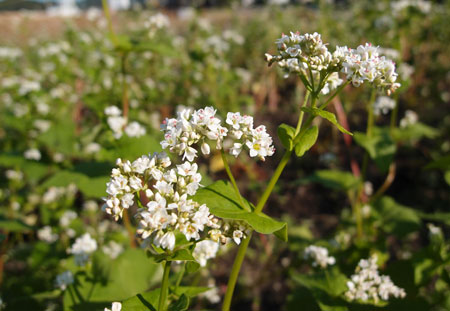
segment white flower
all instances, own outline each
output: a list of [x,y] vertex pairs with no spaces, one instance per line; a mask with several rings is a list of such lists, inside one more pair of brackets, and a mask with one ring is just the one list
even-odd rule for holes
[[329,256],[328,251],[329,250],[323,247],[313,245],[309,245],[304,251],[304,258],[312,260],[312,265],[315,267],[325,268],[329,265],[334,265],[335,263],[335,258],[331,256]]
[[100,151],[101,147],[100,144],[93,142],[91,143],[89,143],[84,149],[87,154],[94,154]]
[[91,237],[89,233],[85,233],[84,235],[76,239],[74,244],[68,249],[68,253],[75,255],[75,263],[80,266],[84,266],[89,258],[90,254],[97,250],[97,242],[92,238]]
[[54,233],[52,233],[52,228],[49,226],[44,226],[44,227],[38,230],[37,233],[38,238],[43,241],[47,243],[52,243],[58,240],[59,237],[58,234]]
[[351,276],[351,281],[347,282],[348,291],[344,294],[350,301],[359,300],[365,302],[372,302],[377,303],[381,300],[387,301],[391,295],[396,298],[404,298],[406,295],[404,290],[394,285],[389,276],[379,275],[377,263],[377,256],[375,255],[366,260],[361,259],[355,271],[356,273]]
[[115,259],[122,253],[124,249],[122,245],[114,241],[110,241],[108,244],[103,246],[102,249],[104,253],[108,255],[111,259]]
[[158,247],[160,247],[164,249],[173,250],[173,249],[175,245],[175,236],[173,232],[169,232],[163,233],[161,231],[156,234],[156,235],[153,241],[154,244]]
[[405,116],[400,121],[400,126],[401,128],[405,128],[409,126],[413,125],[418,122],[418,114],[411,110],[406,110],[405,112]]
[[39,150],[34,148],[33,149],[29,149],[24,152],[24,157],[29,160],[34,160],[39,161],[41,158],[41,154]]
[[114,106],[109,106],[105,108],[104,113],[108,116],[115,116],[115,117],[123,115],[122,114],[122,112],[118,107]]
[[104,311],[121,311],[122,307],[122,304],[119,302],[113,302],[112,305],[111,309],[107,308],[104,309]]
[[60,226],[64,227],[64,228],[69,226],[72,221],[78,217],[77,213],[73,211],[69,210],[62,215],[59,222],[60,224]]
[[40,131],[42,133],[46,132],[50,127],[51,126],[51,122],[47,120],[40,120],[38,119],[33,122],[34,127]]
[[98,210],[98,206],[97,202],[92,200],[87,200],[89,201],[85,201],[83,205],[83,209],[86,211],[92,212],[96,212]]
[[67,270],[67,271],[61,273],[56,276],[55,285],[58,288],[64,291],[68,286],[74,283],[74,279],[73,275],[71,271]]
[[125,132],[127,136],[132,137],[138,137],[142,136],[146,134],[146,129],[141,125],[137,122],[133,121],[134,122],[130,122],[125,128]]
[[213,258],[215,258],[217,253],[219,249],[219,243],[209,240],[204,240],[197,243],[195,248],[193,252],[193,255],[196,260],[202,267],[206,266],[207,260]]
[[386,114],[391,110],[395,109],[396,104],[395,100],[394,100],[387,96],[382,96],[377,98],[375,102],[373,107],[375,115]]
[[112,117],[108,117],[107,122],[112,131],[115,138],[118,139],[122,136],[122,133],[123,129],[127,122],[126,118],[125,118],[121,116],[110,116]]
[[5,173],[5,175],[8,179],[13,180],[21,180],[23,177],[23,173],[21,171],[11,170],[7,170]]

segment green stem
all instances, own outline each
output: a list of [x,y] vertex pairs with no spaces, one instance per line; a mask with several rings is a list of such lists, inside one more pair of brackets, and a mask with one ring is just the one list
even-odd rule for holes
[[165,261],[164,263],[164,267],[163,278],[161,287],[158,307],[158,311],[165,311],[167,296],[168,298],[168,293],[169,277],[171,262],[169,261]]
[[238,250],[238,252],[235,258],[227,285],[227,289],[222,306],[222,311],[229,311],[230,309],[233,295],[235,286],[238,278],[241,266],[245,257],[246,252],[250,241],[252,236],[252,232],[250,232],[246,238],[242,242]]
[[288,162],[293,151],[289,151],[287,149],[271,178],[268,185],[262,195],[256,207],[254,212],[257,213],[261,212],[271,193],[280,176]]
[[111,38],[114,43],[116,43],[116,39],[112,24],[112,20],[108,3],[108,0],[102,0],[103,11],[107,20],[108,25],[108,29],[111,35]]
[[[299,132],[302,124],[304,113],[305,112],[301,110],[300,113],[299,118],[295,132],[295,137]],[[301,107],[305,107],[307,104],[309,97],[310,93],[307,89],[306,92],[305,97],[303,103]]]
[[[357,200],[356,204],[354,204],[353,210],[356,221],[357,227],[357,234],[358,238],[362,238],[363,234],[363,221],[361,213],[362,197],[362,193],[364,189],[364,182],[366,178],[367,170],[368,166],[369,156],[367,150],[364,155],[361,172],[361,184],[359,188]],[[369,139],[372,135],[374,124],[375,122],[373,110],[373,104],[375,100],[376,94],[376,90],[372,90],[371,96],[367,107],[368,117],[366,132],[366,135]]]
[[241,195],[238,187],[234,177],[229,166],[228,161],[224,152],[222,148],[221,153],[221,155],[225,169],[229,178],[238,197],[240,201],[242,208],[249,210],[248,209],[246,204],[245,204],[243,199]]
[[180,272],[179,273],[175,286],[177,289],[181,283],[183,277],[186,269],[186,261],[183,261],[182,267]]
[[351,82],[349,81],[347,81],[344,83],[338,88],[336,90],[323,104],[319,106],[319,109],[323,109],[327,107],[330,102]]

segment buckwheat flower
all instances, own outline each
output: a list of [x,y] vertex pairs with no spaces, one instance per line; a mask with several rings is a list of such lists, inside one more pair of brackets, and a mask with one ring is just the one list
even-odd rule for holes
[[396,105],[396,101],[391,98],[387,96],[380,96],[375,101],[373,106],[374,114],[378,116],[382,114],[386,115],[389,111],[394,109]]
[[413,125],[418,122],[418,114],[411,110],[407,110],[405,111],[405,115],[400,121],[400,126],[401,128],[405,128],[409,126]]
[[98,153],[101,149],[101,145],[97,143],[93,142],[91,143],[89,143],[84,149],[84,151],[88,154],[93,154]]
[[123,115],[122,114],[122,112],[118,107],[114,106],[109,106],[104,109],[104,111],[105,115],[110,116],[115,116],[115,117]]
[[23,177],[23,173],[20,171],[12,170],[8,170],[5,172],[5,176],[10,180],[14,180],[18,181],[22,179]]
[[208,259],[210,259],[215,258],[219,249],[219,243],[209,240],[204,240],[197,243],[195,248],[193,252],[193,255],[196,260],[202,267],[206,266]]
[[121,311],[122,307],[122,304],[119,302],[113,302],[112,305],[111,309],[107,308],[104,309],[104,311]]
[[312,260],[312,265],[315,267],[325,268],[329,265],[334,265],[335,263],[335,258],[331,256],[329,256],[328,251],[329,250],[323,247],[313,245],[309,245],[304,251],[304,258],[308,260]]
[[366,260],[364,259],[360,260],[354,274],[351,277],[351,281],[347,282],[348,291],[345,294],[346,298],[351,301],[357,301],[378,303],[381,300],[388,301],[390,297],[400,298],[404,298],[406,295],[404,290],[394,285],[389,276],[381,275],[379,273],[377,263],[377,256],[373,255],[372,257]]
[[153,240],[153,243],[158,247],[160,247],[164,249],[173,250],[173,249],[175,245],[175,236],[173,232],[168,232],[164,233],[160,230],[156,235]]
[[67,270],[67,271],[61,273],[56,276],[55,285],[55,286],[63,291],[67,289],[68,286],[74,283],[74,279],[73,275],[71,271]]
[[131,122],[125,127],[125,132],[127,136],[132,137],[138,137],[142,136],[146,134],[146,130],[142,125],[135,121]]
[[108,116],[107,122],[112,131],[115,138],[118,139],[122,136],[124,126],[125,126],[127,122],[126,118],[125,118],[121,116],[110,116],[109,118]]
[[325,95],[336,89],[337,87],[343,83],[343,80],[339,78],[339,74],[336,72],[332,72],[334,73],[330,74],[324,85],[324,86],[321,91],[321,93]]
[[56,201],[62,197],[66,194],[66,189],[63,187],[50,187],[44,194],[42,197],[42,203],[47,204],[51,203]]
[[161,13],[158,13],[148,18],[148,20],[144,23],[144,27],[151,29],[152,28],[161,29],[170,26],[170,22],[169,18],[165,15]]
[[39,150],[34,148],[30,149],[29,149],[24,152],[24,157],[29,160],[34,160],[39,161],[41,158],[41,154]]
[[90,254],[97,250],[97,242],[91,237],[89,233],[85,233],[85,234],[75,240],[75,243],[68,249],[68,253],[75,255],[75,263],[80,266],[84,266],[89,258]]
[[58,240],[59,237],[58,234],[54,233],[52,233],[52,228],[49,226],[44,226],[44,227],[40,229],[37,231],[37,235],[39,239],[40,240],[50,244],[53,243]]
[[112,259],[116,259],[124,250],[123,246],[120,244],[114,241],[110,241],[110,242],[102,247],[103,252],[107,255]]
[[40,131],[42,133],[46,132],[50,127],[51,126],[51,122],[47,120],[35,120],[33,123],[34,127]]
[[206,299],[209,303],[214,304],[215,304],[219,303],[221,299],[220,294],[219,288],[216,285],[215,279],[211,278],[208,281],[208,287],[212,289],[200,294],[199,297]]
[[72,221],[78,217],[77,213],[73,211],[69,210],[70,211],[66,211],[61,217],[59,222],[60,226],[61,226],[64,228],[68,227]]

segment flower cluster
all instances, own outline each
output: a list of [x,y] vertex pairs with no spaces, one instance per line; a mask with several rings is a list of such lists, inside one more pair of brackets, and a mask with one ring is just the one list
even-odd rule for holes
[[75,263],[79,266],[84,266],[89,259],[90,254],[97,250],[97,242],[91,237],[89,233],[85,233],[84,235],[76,239],[74,244],[68,249],[68,253],[74,254],[75,258]]
[[215,258],[217,253],[219,249],[219,243],[209,240],[204,240],[197,243],[195,248],[193,252],[193,255],[196,260],[202,267],[206,266],[208,259]]
[[253,118],[250,116],[241,116],[239,112],[234,113],[228,112],[225,125],[223,125],[220,119],[216,117],[216,110],[211,107],[207,107],[193,112],[188,109],[179,112],[177,118],[166,119],[160,127],[164,133],[164,139],[161,143],[163,149],[168,149],[173,152],[192,162],[197,155],[197,151],[194,147],[199,144],[202,153],[206,155],[210,153],[209,140],[214,141],[217,149],[222,149],[225,138],[230,138],[232,147],[228,150],[231,154],[237,157],[244,147],[248,148],[251,157],[257,157],[262,160],[267,156],[272,156],[275,150],[272,144],[272,139],[263,125],[253,128]]
[[122,216],[123,208],[127,209],[135,203],[135,196],[139,196],[137,202],[141,204],[141,199],[149,200],[146,206],[141,206],[136,215],[139,224],[137,232],[146,243],[151,242],[158,247],[171,250],[175,247],[175,231],[180,231],[189,240],[197,240],[201,238],[200,233],[207,229],[210,237],[213,241],[226,243],[229,237],[236,235],[242,238],[243,233],[238,225],[224,226],[227,228],[221,231],[222,223],[210,213],[209,209],[205,204],[201,205],[189,198],[195,194],[200,184],[201,176],[197,171],[198,165],[187,162],[171,167],[171,160],[163,153],[154,153],[153,155],[140,157],[132,163],[128,161],[123,162],[119,159],[116,168],[112,170],[111,180],[107,185],[107,192],[109,196],[105,199],[106,203],[104,209],[107,213],[113,215],[116,220]]
[[418,114],[411,110],[407,110],[405,111],[405,115],[400,121],[400,127],[402,128],[406,128],[418,122]]
[[107,116],[107,122],[110,128],[113,132],[114,137],[117,139],[121,138],[124,131],[128,137],[138,137],[142,136],[146,134],[146,130],[142,125],[135,121],[131,122],[127,124],[127,118],[123,116],[121,110],[115,106],[110,106],[105,108],[104,112]]
[[379,96],[374,103],[373,108],[374,114],[378,116],[382,114],[386,115],[389,111],[394,109],[396,105],[396,101],[387,96]]
[[58,240],[59,237],[58,234],[54,233],[52,233],[52,228],[49,226],[44,226],[44,227],[38,230],[37,233],[38,239],[45,242],[50,244],[53,243]]
[[313,245],[309,245],[304,251],[304,258],[308,260],[312,260],[312,265],[315,267],[325,268],[329,265],[334,265],[335,263],[335,258],[331,256],[329,256],[328,251],[329,250],[323,247]]
[[61,273],[56,276],[55,284],[55,288],[56,287],[64,291],[68,286],[74,283],[74,279],[73,275],[71,271],[67,270],[67,271]]
[[266,53],[266,59],[270,65],[275,62],[288,73],[300,74],[306,80],[311,79],[309,83],[316,93],[320,91],[324,94],[337,87],[343,82],[336,74],[340,71],[346,75],[347,80],[351,81],[353,85],[357,87],[366,82],[372,83],[377,88],[384,90],[389,94],[400,86],[396,81],[398,75],[395,71],[395,66],[394,62],[379,54],[378,48],[369,44],[361,45],[354,49],[337,46],[335,51],[331,53],[321,39],[321,35],[317,33],[309,34],[307,33],[302,35],[298,32],[294,33],[292,32],[288,35],[283,34],[276,42],[279,55],[273,55]]
[[387,301],[391,295],[396,298],[404,298],[406,295],[404,290],[394,285],[389,276],[381,275],[379,273],[377,265],[377,256],[375,254],[367,260],[363,259],[359,262],[354,275],[351,276],[351,281],[347,282],[348,291],[344,294],[350,301],[357,300],[366,302],[371,300],[375,303],[377,303],[381,300]]

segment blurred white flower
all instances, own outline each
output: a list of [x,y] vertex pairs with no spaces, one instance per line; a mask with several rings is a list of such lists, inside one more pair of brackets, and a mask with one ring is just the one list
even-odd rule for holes
[[37,233],[38,238],[43,241],[47,243],[52,243],[58,240],[59,237],[58,234],[54,233],[52,233],[52,228],[49,226],[44,226],[44,227],[38,230]]

